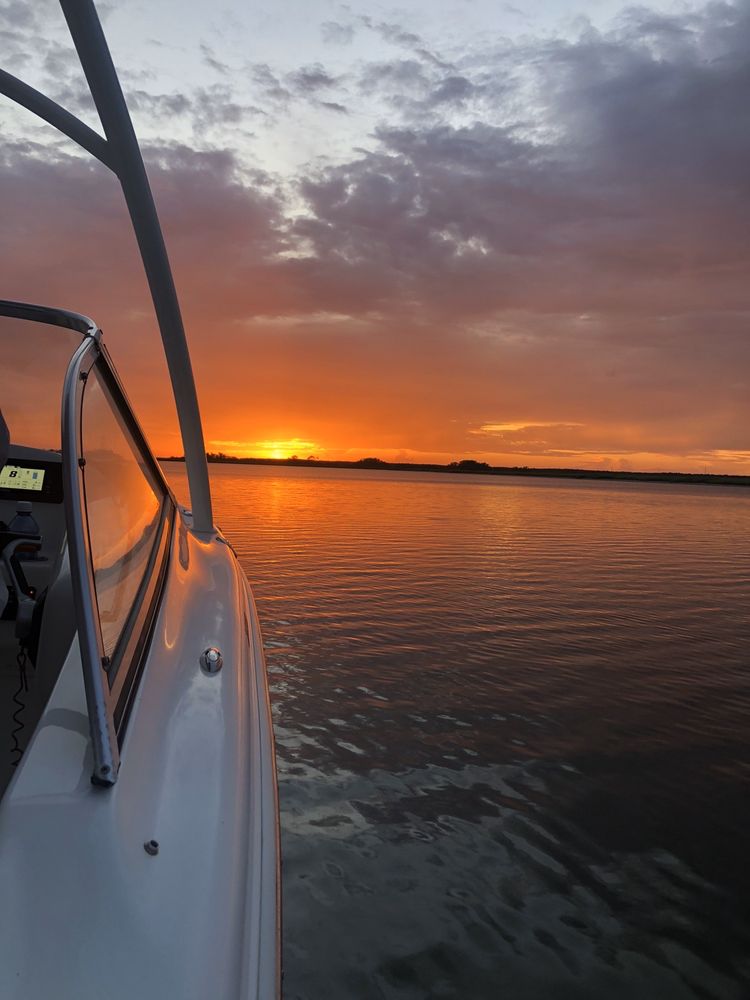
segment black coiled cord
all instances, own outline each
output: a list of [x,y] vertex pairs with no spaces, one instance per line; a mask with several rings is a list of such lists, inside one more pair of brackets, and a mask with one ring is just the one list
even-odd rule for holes
[[11,763],[13,767],[17,766],[23,756],[23,750],[19,744],[18,737],[24,728],[24,722],[21,715],[27,706],[23,697],[28,693],[27,658],[26,648],[22,646],[17,656],[17,662],[19,670],[19,686],[12,697],[12,701],[17,707],[12,714],[12,721],[16,724],[11,732],[12,743],[11,754],[15,756]]

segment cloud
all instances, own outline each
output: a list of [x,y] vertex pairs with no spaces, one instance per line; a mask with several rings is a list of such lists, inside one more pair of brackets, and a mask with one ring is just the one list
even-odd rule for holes
[[[600,318],[628,315],[673,316],[704,308],[709,301],[718,312],[743,308],[750,205],[748,110],[742,97],[748,72],[743,33],[722,35],[726,50],[717,50],[715,26],[707,14],[703,21],[691,20],[691,44],[675,48],[675,28],[648,21],[648,46],[630,23],[613,36],[588,35],[575,43],[539,43],[536,49],[538,102],[532,112],[551,123],[547,141],[532,140],[518,124],[428,124],[378,129],[379,147],[302,183],[311,211],[298,227],[321,260],[333,256],[364,263],[391,283],[391,295],[428,309],[465,317],[521,309],[568,314],[597,313]],[[422,66],[402,61],[369,68],[369,85],[429,90]],[[661,336],[666,329],[660,319],[651,336]]]
[[[104,167],[61,152],[52,160],[47,149],[6,150],[0,178],[0,196],[7,209],[0,239],[0,251],[5,261],[2,290],[5,297],[71,308],[91,315],[100,323],[148,431],[171,454],[178,445],[169,401],[170,397],[150,302],[118,184]],[[209,372],[213,366],[205,352],[214,343],[227,316],[242,315],[248,294],[245,284],[253,272],[262,269],[266,255],[282,247],[278,202],[260,190],[251,193],[237,178],[243,172],[232,155],[224,151],[199,153],[186,147],[145,148],[149,172],[171,256],[188,329],[192,332],[196,363]]]
[[366,93],[374,88],[385,94],[392,103],[402,103],[407,99],[413,97],[415,91],[423,94],[430,90],[430,79],[424,67],[419,61],[412,59],[401,59],[385,62],[367,64],[362,74],[359,86],[361,92]]
[[557,422],[521,421],[521,422],[487,423],[471,432],[475,434],[498,434],[503,435],[509,432],[524,432],[528,430],[533,430],[537,428],[564,428],[579,427],[584,425],[574,422]]
[[18,0],[0,0],[0,23],[3,27],[0,31],[0,40],[3,52],[3,69],[16,73],[30,62],[30,52],[35,52],[32,41],[39,33],[40,26],[37,13],[33,6]]
[[287,80],[292,88],[299,92],[307,93],[329,88],[336,84],[336,79],[326,72],[320,64],[303,67],[287,76]]
[[0,12],[4,23],[15,29],[35,30],[37,24],[33,8],[19,0],[4,0],[0,5]]
[[[422,58],[420,38],[370,20],[369,27],[409,53],[358,67],[359,98],[382,118],[361,148],[342,160],[304,169],[291,183],[255,170],[221,145],[221,125],[233,128],[257,112],[224,83],[184,95],[134,94],[142,112],[159,121],[171,112],[191,122],[215,120],[214,147],[150,143],[149,166],[183,297],[212,441],[315,441],[331,455],[357,442],[382,455],[414,450],[447,460],[471,454],[512,464],[593,464],[732,467],[747,460],[750,417],[750,351],[747,290],[750,280],[750,109],[745,99],[749,83],[750,6],[743,1],[668,16],[631,8],[608,33],[584,25],[578,38],[477,44],[456,62]],[[114,338],[130,331],[138,344],[146,337],[148,304],[135,267],[132,242],[115,228],[124,224],[117,196],[96,171],[54,149],[57,167],[40,161],[38,146],[10,146],[2,182],[7,295],[11,286],[104,316]],[[335,100],[346,82],[315,63],[290,74],[255,63],[251,82],[277,110],[296,100],[343,115],[352,102]],[[125,357],[136,383],[151,390],[154,378],[134,355]],[[157,406],[143,392],[150,421],[158,427]],[[216,344],[231,361],[215,371]]]
[[423,43],[419,36],[406,30],[398,24],[385,22],[378,22],[369,17],[363,17],[362,19],[365,24],[380,35],[383,39],[394,44],[410,48],[422,47]]
[[477,88],[467,77],[456,75],[451,75],[444,78],[437,88],[432,93],[431,98],[432,104],[455,103],[462,103],[477,92]]
[[212,47],[202,42],[200,48],[201,53],[204,64],[210,68],[215,72],[226,77],[230,71],[228,64],[218,59]]
[[247,123],[249,119],[256,119],[264,117],[264,113],[257,106],[239,101],[234,97],[231,89],[224,83],[196,89],[189,105],[193,128],[200,132],[210,129],[219,130],[225,126],[235,126]]
[[326,308],[385,312],[427,350],[449,325],[453,351],[477,350],[498,379],[497,393],[507,392],[509,378],[518,376],[539,420],[557,441],[547,452],[559,458],[563,439],[589,457],[592,447],[687,455],[700,447],[729,451],[746,447],[747,404],[742,400],[750,354],[746,335],[750,213],[748,82],[748,4],[713,4],[701,12],[665,18],[631,10],[613,31],[603,34],[587,28],[577,40],[527,42],[510,53],[473,53],[465,68],[463,93],[485,102],[505,93],[519,65],[527,67],[505,107],[464,124],[412,114],[455,86],[453,71],[441,76],[418,61],[400,60],[367,66],[361,82],[409,112],[408,124],[377,129],[378,147],[301,181],[309,212],[292,229],[313,252],[298,268],[316,275],[318,295],[331,290]]
[[351,43],[354,37],[355,33],[354,29],[352,25],[332,21],[322,22],[321,29],[321,35],[325,43],[336,45],[347,45]]
[[263,104],[269,101],[284,106],[289,100],[291,95],[288,89],[282,85],[278,76],[272,71],[271,67],[264,63],[255,63],[249,65],[248,69],[254,88],[260,92],[261,96],[260,103]]
[[433,53],[427,46],[421,37],[413,32],[404,29],[401,25],[392,22],[378,21],[366,15],[361,17],[362,24],[376,33],[385,41],[393,45],[410,50],[422,60],[445,69],[448,64]]
[[347,115],[349,112],[345,106],[337,102],[324,101],[320,101],[319,106],[328,110],[341,114]]
[[165,94],[154,94],[144,90],[137,90],[131,89],[128,94],[128,101],[131,112],[144,111],[157,118],[171,118],[188,113],[191,109],[192,103],[186,95],[181,93]]

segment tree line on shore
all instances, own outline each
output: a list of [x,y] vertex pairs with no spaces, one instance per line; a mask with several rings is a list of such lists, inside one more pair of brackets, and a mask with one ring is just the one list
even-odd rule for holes
[[[206,456],[209,463],[366,469],[393,471],[431,472],[504,476],[527,476],[531,477],[652,482],[750,486],[750,476],[702,473],[656,472],[644,472],[617,470],[562,468],[534,468],[526,466],[491,466],[487,462],[470,459],[463,459],[444,464],[426,463],[390,462],[372,456],[353,461],[323,460],[312,454],[305,459],[295,455],[282,459],[232,456],[222,452],[207,452]],[[184,456],[161,457],[160,461],[184,462]]]

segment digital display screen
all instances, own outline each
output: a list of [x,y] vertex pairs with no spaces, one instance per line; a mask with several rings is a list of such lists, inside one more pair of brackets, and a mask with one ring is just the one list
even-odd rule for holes
[[28,491],[42,491],[45,474],[45,470],[40,468],[25,468],[8,464],[0,472],[0,489],[14,489]]

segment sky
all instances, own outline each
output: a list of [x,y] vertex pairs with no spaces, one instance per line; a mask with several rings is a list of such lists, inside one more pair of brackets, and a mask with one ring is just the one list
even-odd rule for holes
[[[147,163],[182,302],[209,449],[233,454],[443,462],[471,458],[501,465],[750,473],[750,2],[621,4],[607,0],[534,0],[520,4],[472,0],[416,0],[403,4],[295,0],[222,3],[122,0],[98,5]],[[3,296],[65,306],[96,318],[157,454],[182,453],[157,335],[118,185],[111,175],[46,126],[0,97]],[[51,0],[0,0],[0,43],[5,68],[38,87],[93,126],[99,126],[60,13]]]

